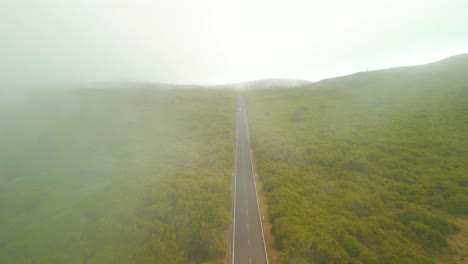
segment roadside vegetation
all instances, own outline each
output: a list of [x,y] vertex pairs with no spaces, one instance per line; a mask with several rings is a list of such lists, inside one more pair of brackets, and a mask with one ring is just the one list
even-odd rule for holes
[[468,261],[465,251],[450,242],[450,236],[465,231],[455,222],[465,221],[468,214],[468,77],[468,55],[461,55],[432,64],[361,73],[322,81],[302,88],[251,91],[246,94],[252,142],[269,209],[270,220],[282,261],[287,264],[314,263],[463,263]]
[[204,89],[159,89],[132,87],[117,89],[81,89],[39,92],[32,96],[0,104],[0,263],[201,263],[223,259],[226,253],[224,233],[231,221],[231,194],[230,190],[235,130],[236,97],[224,91]]

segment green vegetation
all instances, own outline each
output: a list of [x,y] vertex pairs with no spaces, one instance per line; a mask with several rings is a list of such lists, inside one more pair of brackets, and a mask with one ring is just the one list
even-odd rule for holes
[[236,98],[233,94],[214,90],[188,89],[163,90],[133,87],[128,89],[81,89],[39,93],[34,97],[0,104],[0,234],[0,263],[200,263],[219,260],[227,253],[223,235],[231,220],[231,196],[230,189],[235,127]]
[[[236,95],[231,91],[210,89],[155,89],[148,87],[106,89],[80,89],[44,92],[12,102],[2,101],[0,105],[0,263],[217,263],[227,254],[224,233],[231,220],[231,194],[230,189],[235,131]],[[448,238],[462,230],[453,220],[468,216],[468,136],[468,58],[466,54],[428,65],[362,73],[323,81],[301,88],[246,91],[252,141],[278,249],[284,263],[433,263],[439,260],[454,261],[461,254]]]
[[447,238],[461,230],[452,220],[468,214],[468,74],[468,56],[464,55],[427,65],[361,73],[323,81],[301,88],[252,91],[246,94],[253,147],[269,208],[270,220],[283,263],[433,263],[442,257],[447,261],[455,261],[455,256],[460,254],[448,242]]

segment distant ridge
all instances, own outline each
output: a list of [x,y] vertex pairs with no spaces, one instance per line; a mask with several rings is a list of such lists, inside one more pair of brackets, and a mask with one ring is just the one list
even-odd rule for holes
[[232,88],[239,89],[265,89],[288,88],[293,88],[302,86],[312,84],[313,82],[305,80],[294,79],[276,78],[272,78],[268,79],[262,79],[243,82],[233,83],[221,85],[217,85],[216,87]]
[[374,80],[384,78],[391,78],[399,76],[406,76],[440,74],[442,73],[446,75],[455,77],[467,74],[468,70],[468,53],[451,56],[437,61],[424,64],[409,66],[400,66],[384,69],[368,71],[363,71],[341,76],[337,76],[323,79],[317,82],[308,81],[308,80],[280,78],[271,78],[254,80],[242,82],[219,84],[192,84],[170,83],[157,82],[137,81],[115,81],[92,83],[85,85],[85,87],[94,88],[98,87],[106,89],[110,88],[114,89],[125,88],[164,89],[175,88],[183,89],[204,88],[221,88],[246,90],[253,89],[271,89],[294,88],[316,84],[320,84],[332,82],[351,81],[357,81]]
[[98,87],[106,89],[135,88],[162,89],[177,88],[181,89],[202,88],[216,88],[239,89],[268,89],[289,88],[293,88],[312,84],[313,82],[305,80],[272,78],[270,79],[264,79],[242,82],[222,84],[216,84],[212,85],[208,84],[205,85],[201,84],[185,84],[152,82],[136,81],[115,81],[92,83],[87,84],[86,87],[94,88]]
[[393,75],[404,75],[409,76],[414,75],[440,74],[442,73],[446,75],[457,76],[462,76],[468,74],[468,53],[451,56],[437,61],[418,65],[404,66],[400,66],[384,69],[368,71],[363,71],[341,76],[339,76],[323,79],[316,83],[323,83],[345,80],[385,77],[389,77]]

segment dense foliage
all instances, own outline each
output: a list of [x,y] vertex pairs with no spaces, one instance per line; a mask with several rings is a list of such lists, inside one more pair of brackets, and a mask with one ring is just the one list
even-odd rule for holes
[[283,263],[424,263],[457,261],[456,256],[465,253],[456,251],[448,242],[448,237],[460,231],[460,227],[452,220],[468,214],[468,75],[468,56],[460,56],[429,65],[360,73],[354,75],[322,81],[306,87],[294,89],[252,91],[247,95],[252,142],[269,209],[270,219]]
[[221,259],[227,254],[224,233],[230,223],[231,201],[230,186],[232,169],[236,98],[230,93],[202,89],[166,90],[132,87],[128,89],[86,89],[37,92],[35,96],[18,97],[0,105],[0,263],[199,263]]

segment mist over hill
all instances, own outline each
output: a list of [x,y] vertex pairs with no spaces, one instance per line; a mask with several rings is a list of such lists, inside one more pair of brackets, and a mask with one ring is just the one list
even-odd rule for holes
[[268,79],[263,79],[243,82],[233,83],[215,86],[213,87],[227,88],[231,88],[244,90],[255,89],[264,89],[287,88],[293,88],[302,86],[307,85],[313,83],[313,82],[305,80],[289,79],[273,78]]
[[432,78],[439,76],[445,78],[463,78],[468,68],[468,53],[453,56],[437,61],[426,64],[409,66],[396,67],[385,69],[357,72],[349,75],[331,77],[315,82],[307,80],[280,78],[271,78],[239,82],[220,84],[203,84],[151,82],[143,81],[114,81],[91,83],[84,85],[77,85],[83,87],[109,89],[143,88],[156,89],[169,89],[173,88],[180,89],[207,88],[248,90],[255,89],[295,88],[312,85],[313,87],[344,82],[348,84],[356,84],[370,82],[386,81],[393,78],[398,79],[424,78],[429,75]]
[[467,238],[468,192],[467,178],[468,138],[468,53],[427,64],[358,73],[324,80],[306,86],[289,89],[253,89],[246,92],[252,143],[268,207],[274,239],[271,243],[278,252],[282,263],[466,263],[468,248]]
[[222,85],[188,85],[127,81],[74,84],[58,84],[48,87],[16,89],[4,87],[5,96],[0,97],[0,202],[1,214],[0,261],[5,263],[26,262],[62,263],[73,262],[124,263],[177,263],[198,262],[223,259],[229,249],[223,235],[230,223],[230,190],[237,95],[245,94],[253,147],[268,206],[269,221],[276,239],[273,244],[281,253],[283,263],[305,263],[314,261],[352,263],[383,263],[389,259],[400,259],[406,263],[449,263],[466,258],[466,222],[468,195],[466,179],[468,95],[468,53],[429,64],[358,73],[324,80],[314,83],[302,80],[270,79]]

